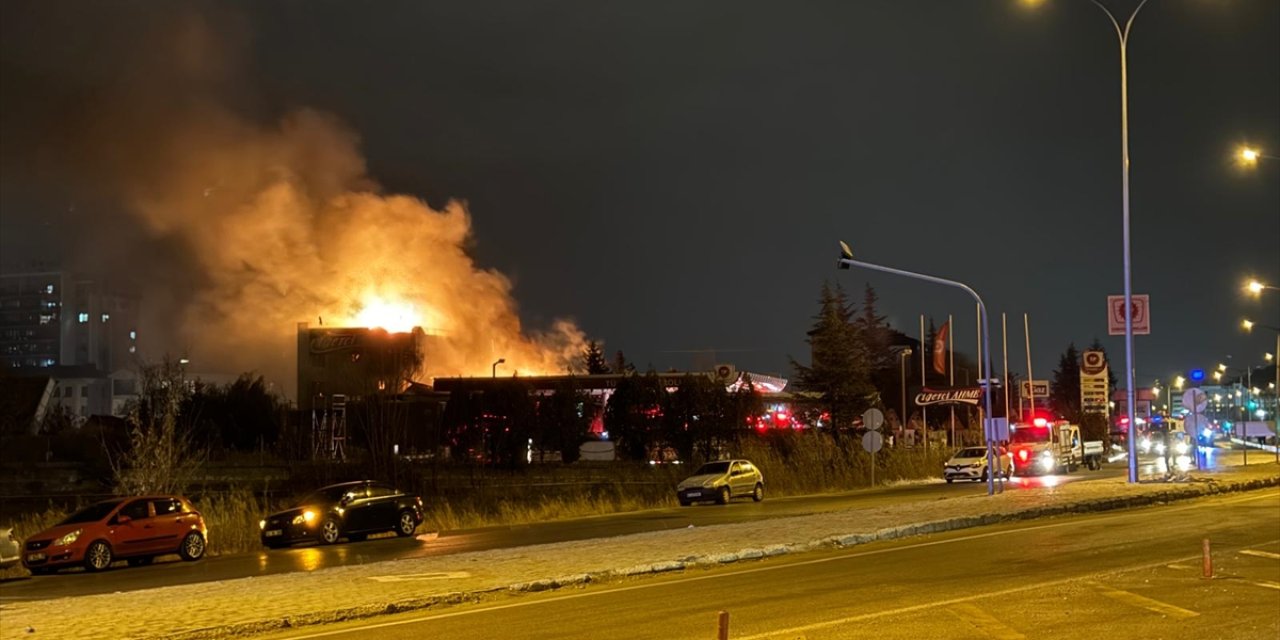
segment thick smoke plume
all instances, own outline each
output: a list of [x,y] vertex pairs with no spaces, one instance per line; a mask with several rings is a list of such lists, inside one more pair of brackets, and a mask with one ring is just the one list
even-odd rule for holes
[[412,306],[426,332],[437,335],[421,376],[489,374],[492,361],[505,357],[504,370],[530,374],[562,371],[581,349],[584,334],[568,320],[533,334],[521,326],[510,281],[498,272],[477,267],[466,250],[470,237],[470,212],[456,200],[436,210],[419,198],[384,193],[367,173],[357,134],[330,115],[314,109],[297,109],[278,119],[252,117],[226,97],[245,93],[237,77],[242,47],[226,44],[243,26],[223,24],[213,28],[200,16],[184,11],[165,17],[150,17],[137,32],[94,46],[92,33],[70,34],[91,40],[82,49],[117,47],[115,64],[85,71],[75,58],[24,60],[19,49],[6,50],[5,69],[39,63],[41,86],[63,79],[71,89],[29,88],[49,104],[18,113],[29,119],[17,128],[8,113],[5,128],[38,140],[48,156],[39,170],[17,165],[9,153],[4,164],[36,185],[68,180],[81,201],[92,200],[100,214],[79,231],[94,236],[89,253],[127,255],[119,265],[144,287],[144,304],[164,317],[152,316],[153,337],[165,337],[165,343],[148,351],[186,351],[201,370],[260,371],[292,390],[296,322],[349,326],[370,302]]

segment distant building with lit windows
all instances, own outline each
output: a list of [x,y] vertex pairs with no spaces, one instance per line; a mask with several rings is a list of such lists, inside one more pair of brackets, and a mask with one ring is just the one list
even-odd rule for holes
[[132,366],[136,358],[138,339],[139,298],[102,280],[80,276],[64,271],[32,271],[19,273],[0,273],[0,367],[6,370],[43,368],[59,366],[90,366],[105,373]]

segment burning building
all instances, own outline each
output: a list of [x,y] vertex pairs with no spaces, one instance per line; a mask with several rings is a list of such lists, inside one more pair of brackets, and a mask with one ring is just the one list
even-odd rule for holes
[[297,324],[297,384],[299,409],[306,411],[326,407],[329,399],[337,395],[353,400],[376,394],[396,394],[403,391],[422,367],[430,337],[419,326],[407,331],[393,332],[380,328],[354,327],[310,327],[305,321]]

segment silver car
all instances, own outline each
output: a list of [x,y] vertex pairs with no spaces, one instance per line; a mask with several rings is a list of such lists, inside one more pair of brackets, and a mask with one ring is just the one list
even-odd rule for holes
[[17,564],[21,558],[21,545],[14,535],[12,526],[4,529],[0,529],[0,569],[5,569]]
[[683,506],[688,506],[694,502],[713,501],[723,504],[734,498],[749,496],[757,503],[764,498],[763,477],[759,470],[748,460],[722,460],[704,464],[696,470],[692,476],[679,483],[676,488],[678,501]]

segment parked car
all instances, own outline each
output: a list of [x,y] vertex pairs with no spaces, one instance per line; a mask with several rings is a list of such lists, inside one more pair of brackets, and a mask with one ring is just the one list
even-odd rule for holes
[[21,556],[21,546],[19,542],[13,534],[14,528],[10,527],[0,530],[0,569],[6,569],[20,562]]
[[351,541],[361,541],[371,534],[393,531],[402,538],[412,535],[424,518],[423,502],[420,497],[407,494],[387,484],[364,480],[326,486],[307,496],[293,507],[269,515],[260,521],[261,541],[268,548],[277,548],[304,541],[316,541],[323,544],[332,544],[344,537]]
[[55,526],[30,536],[24,544],[22,563],[34,574],[48,573],[63,567],[82,565],[89,571],[99,571],[108,568],[117,560],[124,559],[132,566],[148,564],[157,556],[177,553],[185,561],[199,560],[206,552],[207,529],[203,517],[185,497],[173,495],[120,498],[95,503],[71,515]]
[[764,498],[763,478],[761,472],[748,460],[725,460],[706,463],[697,469],[692,476],[680,482],[676,487],[677,498],[681,506],[688,506],[694,502],[713,501],[724,504],[733,498],[749,496],[757,503]]
[[[965,480],[985,481],[987,477],[987,449],[983,447],[967,447],[960,450],[947,461],[944,466],[944,478],[948,484],[958,479]],[[996,452],[1001,473],[1006,478],[1011,477],[1014,467],[1013,458],[1011,454],[998,448]]]

